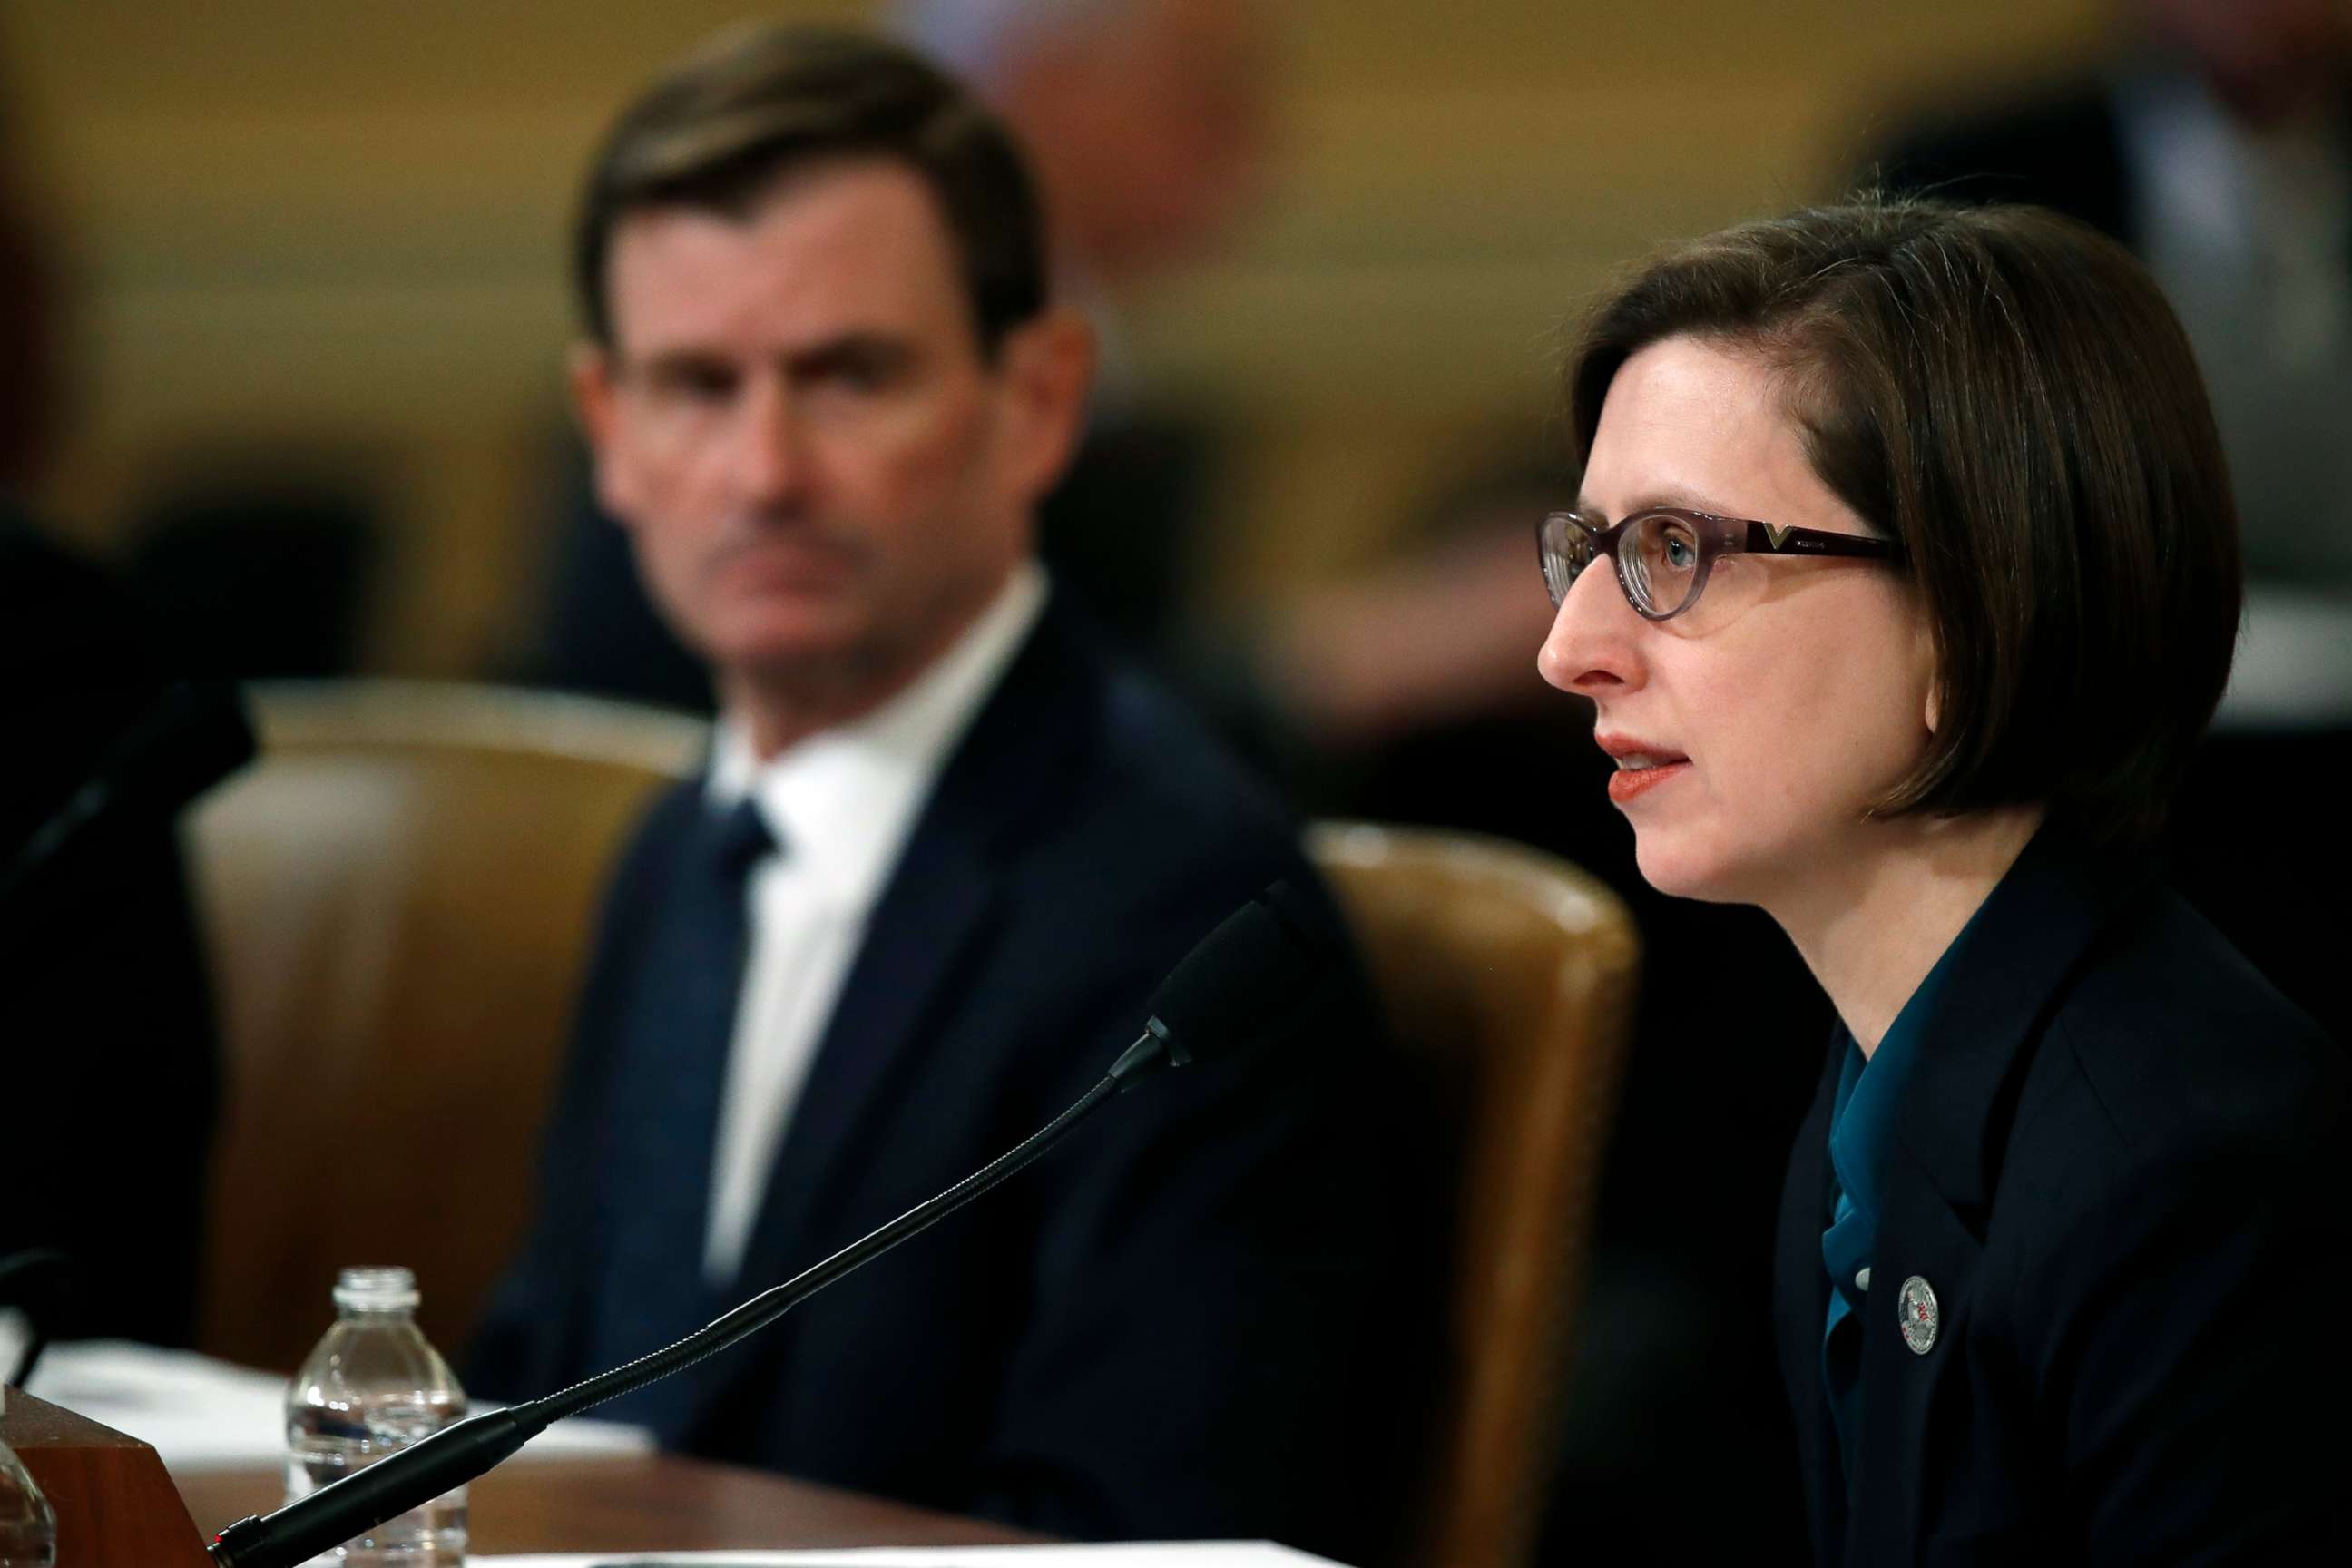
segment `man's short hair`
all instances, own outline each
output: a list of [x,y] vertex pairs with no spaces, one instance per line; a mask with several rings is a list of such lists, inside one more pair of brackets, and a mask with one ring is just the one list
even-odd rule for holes
[[1580,463],[1589,455],[1611,380],[1628,358],[1654,342],[1684,335],[1754,353],[1780,378],[1816,475],[1864,521],[1896,542],[1933,630],[1939,723],[1920,763],[1877,805],[1882,815],[2039,803],[2096,838],[2152,838],[2227,680],[2242,607],[2236,511],[2211,410],[2185,335],[2156,285],[2123,248],[2084,226],[2042,210],[1869,197],[1729,229],[1646,261],[1595,310],[1570,364],[1568,391]]
[[1008,329],[1038,315],[1046,301],[1047,274],[1040,208],[1033,183],[1009,130],[950,77],[896,42],[851,30],[764,25],[729,30],[688,56],[653,84],[615,122],[593,166],[577,217],[573,276],[584,324],[596,342],[611,345],[614,331],[605,275],[614,229],[632,212],[670,207],[745,216],[788,174],[825,162],[874,159],[897,163],[915,172],[932,192],[951,236],[980,346],[992,356]]

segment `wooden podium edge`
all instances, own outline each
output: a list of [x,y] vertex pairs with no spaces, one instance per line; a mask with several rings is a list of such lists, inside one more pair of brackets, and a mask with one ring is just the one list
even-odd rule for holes
[[56,1568],[211,1568],[206,1544],[155,1450],[145,1443],[9,1386],[0,1421],[0,1436],[15,1450],[56,1513],[58,1543]]

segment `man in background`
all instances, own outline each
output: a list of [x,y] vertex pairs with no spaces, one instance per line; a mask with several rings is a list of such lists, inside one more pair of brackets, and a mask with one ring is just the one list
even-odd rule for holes
[[[1272,51],[1268,14],[1244,0],[903,0],[886,8],[891,28],[953,74],[1005,121],[1025,152],[1045,214],[1045,237],[1060,301],[1083,313],[1096,331],[1097,359],[1083,442],[1039,507],[1039,552],[1064,591],[1121,647],[1169,669],[1199,661],[1184,637],[1213,530],[1210,510],[1220,445],[1212,418],[1157,395],[1122,349],[1121,317],[1171,273],[1214,247],[1255,202],[1268,163]],[[649,608],[613,531],[582,496],[569,510],[561,539],[539,676],[553,684],[695,709],[709,704],[705,671]]]
[[1212,496],[1222,450],[1214,413],[1160,395],[1125,350],[1124,321],[1172,275],[1213,251],[1255,205],[1269,174],[1274,67],[1271,14],[1246,0],[899,0],[890,12],[903,36],[957,73],[1005,118],[1031,158],[1046,210],[1048,233],[1063,297],[1087,314],[1100,344],[1087,441],[1040,510],[1041,554],[1124,645],[1194,685],[1225,672],[1199,668],[1199,583],[1216,547]]
[[[711,673],[722,712],[708,773],[657,803],[617,869],[545,1156],[538,1218],[478,1341],[469,1387],[531,1394],[647,1352],[994,1159],[1077,1097],[1134,1036],[1153,983],[1209,926],[1277,875],[1319,892],[1283,815],[1204,733],[1100,649],[1034,561],[1035,510],[1078,441],[1093,352],[1085,322],[1049,303],[1041,216],[1024,167],[998,120],[948,79],[900,47],[855,35],[767,29],[729,34],[675,68],[621,118],[591,172],[575,258],[587,333],[572,372],[603,504],[622,524],[654,603]],[[755,1342],[609,1407],[683,1449],[1073,1536],[1265,1535],[1348,1555],[1388,1535],[1420,1347],[1392,1308],[1409,1243],[1371,1180],[1386,1131],[1382,1068],[1354,988],[1290,1047],[1181,1073],[1118,1105],[1038,1173],[833,1289]]]
[[[2352,594],[2352,450],[2342,390],[2352,374],[2352,9],[2338,0],[2118,0],[2125,46],[2094,76],[2011,91],[1926,115],[1898,133],[1865,177],[1958,201],[2032,202],[2084,220],[2130,247],[2164,288],[2197,350],[2231,466],[2258,625],[2263,586]],[[2352,719],[2347,666],[2305,657],[2303,675],[2334,683],[2301,699]],[[2296,694],[2282,693],[2269,707],[2292,711]]]

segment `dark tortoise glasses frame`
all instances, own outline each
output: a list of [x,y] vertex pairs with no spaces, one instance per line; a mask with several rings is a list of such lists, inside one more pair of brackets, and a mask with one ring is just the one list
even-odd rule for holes
[[1729,553],[1756,553],[1785,556],[1895,559],[1900,552],[1894,542],[1879,538],[1728,518],[1679,507],[1640,510],[1612,527],[1593,524],[1573,511],[1552,511],[1537,527],[1539,561],[1553,607],[1557,610],[1579,574],[1600,555],[1608,555],[1631,607],[1648,620],[1664,621],[1685,611],[1698,600],[1716,559]]

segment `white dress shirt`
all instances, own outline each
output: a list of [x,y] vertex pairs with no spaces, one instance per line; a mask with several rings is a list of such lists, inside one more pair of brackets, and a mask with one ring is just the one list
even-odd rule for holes
[[755,760],[742,723],[722,715],[715,737],[708,798],[720,809],[751,795],[781,849],[761,862],[748,881],[749,945],[728,1060],[715,1147],[705,1278],[721,1290],[733,1286],[780,1142],[864,934],[870,910],[889,879],[940,769],[1030,634],[1048,596],[1044,570],[1026,562],[958,641],[902,692],[855,722],[811,736],[763,764]]

